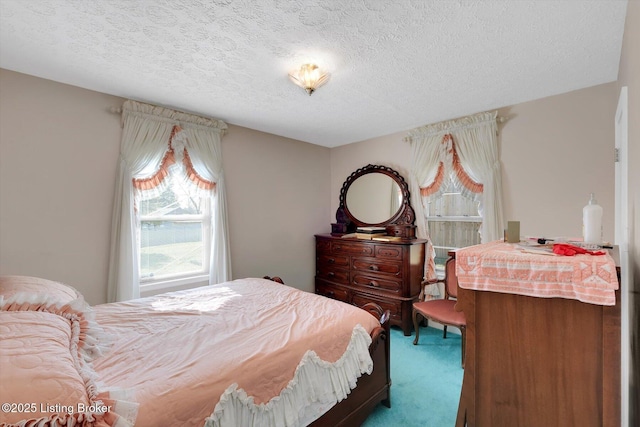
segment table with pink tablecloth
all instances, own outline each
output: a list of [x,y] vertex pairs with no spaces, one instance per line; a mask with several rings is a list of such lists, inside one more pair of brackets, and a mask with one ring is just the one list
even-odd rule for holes
[[615,305],[615,291],[619,287],[615,261],[608,252],[604,255],[595,255],[583,254],[572,256],[564,256],[553,254],[535,253],[517,244],[497,241],[456,250],[456,273],[460,287],[466,289],[497,292],[545,298],[562,298],[573,299],[592,304],[603,305]]

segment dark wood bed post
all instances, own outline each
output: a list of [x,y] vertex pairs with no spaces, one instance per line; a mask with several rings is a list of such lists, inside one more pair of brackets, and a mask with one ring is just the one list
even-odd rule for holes
[[[374,303],[367,303],[361,308],[369,312],[378,318],[382,327],[382,331],[379,330],[372,333],[372,345],[379,345],[380,340],[384,341],[384,347],[386,371],[387,383],[389,387],[386,399],[383,399],[382,402],[386,407],[391,408],[390,384],[391,386],[390,365],[390,311],[388,310],[384,311],[380,306]],[[376,352],[374,347],[370,351],[372,355]],[[373,334],[377,332],[377,336]]]
[[[372,373],[363,375],[358,379],[356,388],[352,390],[347,399],[339,402],[321,417],[314,421],[310,426],[319,427],[334,427],[341,426],[348,427],[361,425],[380,402],[389,409],[391,405],[390,389],[391,385],[390,368],[390,311],[382,309],[377,303],[367,303],[361,307],[379,320],[381,326],[375,328],[371,333],[372,342],[369,348],[374,368]],[[280,277],[263,276],[266,279],[285,284]]]

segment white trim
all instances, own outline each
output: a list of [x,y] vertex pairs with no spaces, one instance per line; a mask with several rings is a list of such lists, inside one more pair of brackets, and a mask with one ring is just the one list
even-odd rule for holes
[[482,216],[428,216],[426,220],[437,222],[437,221],[444,222],[473,222],[475,223],[482,222]]
[[628,186],[629,182],[628,171],[628,89],[625,85],[620,92],[615,118],[615,147],[618,153],[615,165],[615,242],[619,247],[621,274],[621,402],[621,426],[625,427],[629,425],[629,411],[630,395],[629,391],[630,359],[630,320],[629,307],[631,276],[628,248],[630,239]]
[[141,283],[140,286],[141,293],[144,293],[171,288],[176,288],[199,284],[200,285],[207,285],[209,280],[209,274],[201,274],[187,277],[181,277],[177,278],[173,277],[165,280],[157,280],[147,284]]
[[153,221],[166,222],[202,222],[206,217],[208,213],[203,213],[201,214],[182,214],[160,215],[140,215],[140,222],[149,222]]

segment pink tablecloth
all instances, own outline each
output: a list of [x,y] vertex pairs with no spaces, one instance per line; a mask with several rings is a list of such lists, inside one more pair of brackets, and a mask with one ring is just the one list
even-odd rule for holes
[[614,259],[609,254],[598,256],[586,255],[566,256],[537,254],[524,252],[518,245],[498,241],[490,243],[472,246],[456,251],[456,272],[460,288],[548,298],[561,298],[574,299],[587,303],[602,305],[615,305],[615,290],[619,287]]

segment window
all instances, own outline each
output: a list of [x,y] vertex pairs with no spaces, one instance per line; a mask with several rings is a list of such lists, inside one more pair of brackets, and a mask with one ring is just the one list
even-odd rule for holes
[[[503,228],[501,176],[497,135],[497,112],[485,112],[459,119],[428,125],[413,130],[404,138],[412,144],[411,190],[414,195],[420,194],[423,203],[415,203],[417,233],[419,237],[428,238],[425,265],[425,278],[431,280],[437,278],[436,257],[441,264],[450,248],[458,248],[477,243],[495,241],[503,236]],[[465,197],[471,198],[471,205],[466,207]],[[481,207],[472,200],[480,201]]]
[[209,272],[211,208],[209,197],[202,197],[194,186],[186,182],[184,172],[179,168],[169,168],[169,172],[163,184],[163,190],[151,198],[138,200],[137,204],[139,209],[138,238],[140,266],[140,279],[141,287],[148,287],[152,285],[171,281],[174,285],[176,280],[189,283],[205,280]]
[[126,100],[122,109],[123,130],[116,179],[108,278],[107,300],[112,303],[141,297],[141,286],[146,292],[169,288],[176,289],[231,281],[231,268],[221,143],[221,139],[228,127],[224,122],[134,101]]
[[448,257],[448,252],[451,250],[473,245],[480,243],[480,227],[482,223],[482,217],[478,214],[479,203],[465,197],[449,180],[442,195],[427,203],[426,211],[429,234],[435,250],[436,273],[441,277],[444,273],[444,265]]

